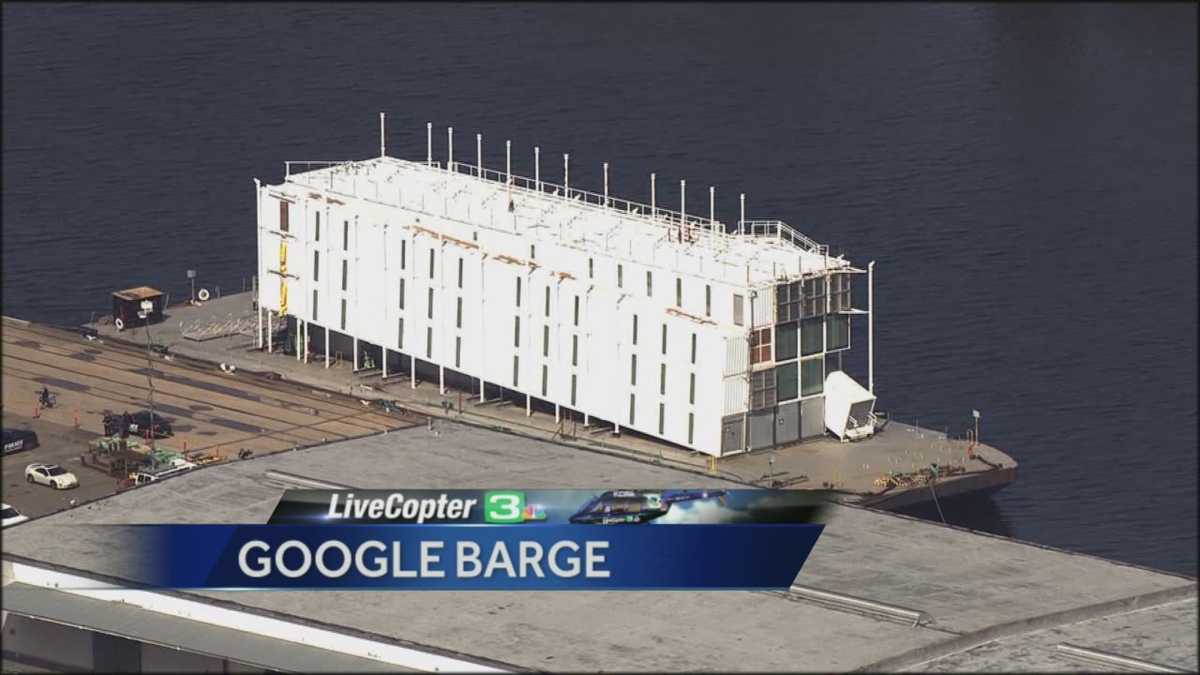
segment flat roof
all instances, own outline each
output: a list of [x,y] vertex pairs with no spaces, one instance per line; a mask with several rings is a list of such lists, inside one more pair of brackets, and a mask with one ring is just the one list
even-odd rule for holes
[[[1123,615],[1126,654],[1196,668],[1196,580],[867,509],[833,505],[827,527],[796,583],[926,612],[931,620],[916,627],[815,604],[788,593],[729,591],[632,592],[230,591],[191,593],[305,621],[305,617],[415,644],[527,668],[565,670],[849,670],[906,658],[915,665],[954,657],[953,669],[973,669],[989,662],[981,652],[974,660],[961,654],[976,636],[985,643],[1034,631],[1077,630],[1071,641],[1103,649],[1114,635],[1084,622]],[[745,487],[733,482],[471,426],[439,421],[433,431],[419,427],[206,468],[4,530],[4,551],[52,564],[118,577],[122,575],[101,528],[59,529],[64,524],[159,522],[265,523],[286,485],[266,472],[277,471],[359,488],[449,488],[506,486],[532,488]],[[1189,599],[1167,624],[1138,609]]]
[[146,286],[140,286],[114,292],[113,295],[124,300],[134,301],[146,299],[151,299],[162,295],[162,291]]
[[829,256],[827,248],[779,220],[746,220],[744,235],[722,222],[680,213],[659,205],[651,206],[583,190],[563,186],[486,169],[480,178],[474,166],[455,162],[455,170],[447,171],[437,163],[430,165],[385,156],[354,162],[294,162],[300,171],[287,175],[286,184],[417,211],[424,197],[452,200],[456,204],[469,205],[470,213],[481,214],[481,220],[472,223],[479,228],[511,233],[511,229],[492,226],[482,215],[511,202],[514,217],[528,225],[527,232],[539,238],[548,238],[564,245],[620,257],[620,251],[655,251],[656,256],[670,258],[669,249],[745,269],[748,283],[756,286],[839,268],[851,268],[850,262],[839,256]]

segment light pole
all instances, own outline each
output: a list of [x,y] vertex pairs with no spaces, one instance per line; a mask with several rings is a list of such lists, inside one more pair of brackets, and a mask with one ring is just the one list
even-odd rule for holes
[[975,428],[974,439],[975,444],[979,444],[979,423],[981,415],[980,411],[976,410],[972,410]]
[[191,288],[191,304],[195,305],[195,283],[196,271],[191,269],[187,270],[187,278],[189,279]]
[[147,349],[146,354],[148,367],[147,372],[149,409],[150,413],[149,428],[149,437],[151,452],[156,449],[155,437],[156,438],[155,426],[154,401],[153,396],[154,388],[151,374],[153,370],[151,354],[150,317],[153,311],[153,302],[149,300],[143,300],[140,305],[139,318],[143,319],[147,340]]

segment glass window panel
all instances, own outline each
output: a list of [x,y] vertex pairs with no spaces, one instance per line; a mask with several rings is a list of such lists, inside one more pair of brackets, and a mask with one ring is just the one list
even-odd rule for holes
[[827,341],[827,350],[830,351],[849,347],[849,315],[832,315],[827,318],[826,322],[828,334]]
[[798,398],[799,394],[798,367],[797,362],[792,362],[775,367],[775,371],[777,383],[777,397],[779,401],[786,401]]
[[807,396],[822,393],[824,380],[824,358],[815,358],[801,361],[800,363],[801,375],[802,395]]
[[800,334],[801,356],[807,356],[819,353],[823,350],[824,330],[824,320],[819,317],[802,320],[800,324]]
[[798,353],[798,324],[794,322],[791,323],[781,324],[776,327],[776,334],[775,357],[775,361],[784,361],[796,358]]

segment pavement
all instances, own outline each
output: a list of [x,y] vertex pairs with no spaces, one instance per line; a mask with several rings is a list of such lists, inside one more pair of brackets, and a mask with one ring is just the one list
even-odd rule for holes
[[[1060,640],[1194,671],[1197,667],[1196,579],[858,507],[833,505],[822,536],[795,583],[923,611],[930,618],[917,627],[811,602],[786,592],[603,592],[521,593],[499,592],[204,592],[192,594],[303,622],[309,618],[371,635],[535,669],[576,670],[975,670],[979,669],[1080,670],[1053,648]],[[442,488],[495,485],[598,489],[639,485],[738,487],[734,482],[438,419],[433,428],[415,427],[206,468],[5,530],[5,552],[71,568],[121,576],[120,551],[106,550],[101,529],[76,526],[94,523],[171,522],[265,522],[285,486],[266,474],[272,470],[359,488]]]
[[[565,410],[557,421],[552,406],[535,404],[527,415],[523,396],[479,404],[477,394],[449,389],[443,394],[437,382],[411,377],[405,368],[383,380],[381,371],[355,374],[351,361],[336,359],[326,368],[322,353],[306,363],[292,354],[256,350],[252,326],[257,322],[250,293],[237,293],[196,305],[176,305],[165,309],[165,321],[152,327],[153,342],[167,346],[172,353],[212,363],[228,363],[244,370],[278,373],[288,380],[365,399],[391,398],[422,414],[454,419],[609,452],[622,456],[705,473],[747,483],[797,489],[836,488],[845,501],[896,508],[930,500],[935,496],[926,486],[882,490],[874,481],[891,471],[914,472],[935,462],[944,467],[962,466],[963,474],[939,478],[937,492],[946,496],[1000,487],[1015,479],[1017,462],[997,448],[977,443],[973,454],[981,459],[968,458],[967,443],[943,433],[894,421],[870,439],[846,444],[832,438],[809,439],[797,445],[721,458],[711,465],[709,456],[632,432],[614,436],[607,427],[585,427],[578,415]],[[143,335],[140,329],[119,332],[102,321],[93,325],[103,337],[134,341]],[[243,332],[202,340],[189,339],[186,335],[219,336],[222,328],[239,329]]]

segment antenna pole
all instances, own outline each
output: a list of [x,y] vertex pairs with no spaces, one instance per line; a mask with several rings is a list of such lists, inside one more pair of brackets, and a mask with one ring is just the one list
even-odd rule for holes
[[745,194],[741,193],[739,196],[740,207],[739,230],[740,235],[745,235]]
[[868,390],[873,395],[874,391],[873,366],[874,362],[873,341],[873,321],[874,317],[873,304],[873,269],[875,265],[875,261],[871,261],[868,265],[868,385]]
[[569,199],[569,154],[563,154],[564,162],[564,199]]
[[534,149],[535,161],[535,185],[538,191],[541,192],[540,171],[540,148],[536,145]]
[[482,178],[482,151],[481,147],[482,139],[482,135],[479,133],[476,134],[477,146],[477,177]]
[[506,139],[506,183],[509,187],[509,191],[511,191],[511,141]]
[[604,185],[604,207],[608,209],[609,201],[609,187],[608,170],[609,164],[607,162],[603,163]]
[[448,171],[453,169],[453,127],[448,127],[448,156],[447,169]]
[[433,126],[431,122],[427,122],[427,166],[432,166],[432,126]]
[[710,186],[709,194],[710,198],[710,225],[715,225],[715,186]]
[[685,203],[686,187],[686,181],[682,179],[680,181],[680,187],[681,191],[680,198],[680,233],[682,236],[686,228],[690,239],[690,228],[687,228],[686,219]]
[[379,112],[380,124],[380,156],[382,157],[386,156],[385,141],[385,112]]

